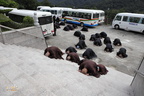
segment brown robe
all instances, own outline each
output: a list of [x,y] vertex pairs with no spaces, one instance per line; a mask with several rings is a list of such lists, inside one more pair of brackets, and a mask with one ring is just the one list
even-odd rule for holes
[[44,56],[47,52],[50,52],[50,56],[48,56],[49,58],[62,59],[63,59],[62,55],[64,54],[58,47],[52,46],[47,48],[46,48],[44,52]]
[[79,66],[80,64],[79,69],[79,70],[83,70],[81,69],[85,68],[89,71],[87,73],[90,75],[94,76],[98,78],[100,77],[100,75],[97,70],[97,65],[94,61],[85,59],[81,61],[80,60]]
[[67,56],[66,59],[69,55],[71,59],[69,60],[76,63],[78,63],[80,62],[80,59],[77,53],[73,52],[70,53],[69,52]]
[[98,72],[102,75],[108,74],[107,73],[108,71],[104,65],[100,64],[99,65],[98,63],[97,68],[99,68],[99,71]]

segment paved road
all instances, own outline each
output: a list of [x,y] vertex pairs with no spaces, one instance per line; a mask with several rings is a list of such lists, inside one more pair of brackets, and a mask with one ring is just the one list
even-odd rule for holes
[[[82,30],[81,33],[85,34],[86,38],[85,42],[88,47],[88,48],[92,48],[95,52],[97,54],[98,58],[94,59],[93,60],[100,64],[103,64],[107,66],[107,67],[111,67],[114,68],[119,71],[123,72],[132,76],[134,76],[134,70],[137,69],[144,55],[144,35],[139,33],[133,32],[129,32],[122,30],[117,30],[110,27],[112,26],[105,25],[101,25],[99,26],[94,27],[96,28],[91,28],[87,29],[90,31],[86,32],[82,32]],[[79,42],[78,41],[79,39],[73,35],[75,31],[79,30],[83,27],[78,26],[78,28],[74,30],[69,31],[65,31],[63,30],[64,26],[60,26],[62,27],[59,29],[57,29],[57,36],[52,36],[48,38],[47,37],[47,42],[49,45],[53,45],[65,50],[67,47],[72,46],[74,47],[75,44]],[[112,42],[115,38],[120,38],[122,43],[122,45],[121,47],[117,47],[113,46],[114,47],[114,51],[111,53],[107,53],[103,51],[105,47],[104,43],[102,46],[98,47],[99,46],[94,46],[92,41],[89,41],[89,39],[91,35],[92,34],[99,33],[103,31],[107,33],[107,34],[111,39]],[[118,52],[119,48],[120,48],[123,47],[127,49],[127,51],[128,57],[123,59],[116,57],[116,52]],[[81,50],[78,50],[78,53],[80,57],[85,50],[86,49]],[[103,42],[103,39],[102,40]]]

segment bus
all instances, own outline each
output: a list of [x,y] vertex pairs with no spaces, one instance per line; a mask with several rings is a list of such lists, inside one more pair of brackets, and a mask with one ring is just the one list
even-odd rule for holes
[[83,9],[68,9],[64,10],[62,15],[63,19],[63,21],[71,23],[78,24],[82,26],[86,26],[93,27],[98,25],[104,22],[105,17],[104,15],[104,11],[102,10],[97,10]]
[[57,17],[61,18],[62,14],[62,9],[60,8],[55,8],[47,7],[43,7],[39,10],[42,11],[47,12],[51,12],[52,16],[55,16],[57,19]]
[[51,12],[52,16],[55,16],[57,19],[57,17],[61,19],[62,18],[62,14],[64,9],[70,9],[72,8],[60,7],[42,7],[41,6],[40,11],[49,12]]
[[144,33],[144,14],[130,13],[120,13],[116,14],[116,15],[112,22],[112,27],[116,29],[123,29],[129,31],[133,31],[137,32]]
[[39,10],[43,7],[47,7],[50,8],[50,6],[37,6],[37,10]]
[[34,21],[34,25],[40,25],[41,28],[43,33],[44,37],[46,37],[50,35],[53,35],[54,33],[54,28],[52,18],[52,14],[49,12],[44,12],[29,10],[20,10],[16,9],[11,11],[10,11],[8,15],[10,19],[11,19],[16,22],[22,23],[23,22],[23,18],[26,16],[28,16],[32,17]]

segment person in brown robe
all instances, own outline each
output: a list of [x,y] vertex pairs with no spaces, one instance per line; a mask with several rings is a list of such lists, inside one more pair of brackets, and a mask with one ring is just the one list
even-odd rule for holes
[[63,59],[62,55],[64,54],[59,48],[55,46],[53,46],[46,48],[44,51],[44,55],[50,58],[61,59]]
[[69,53],[68,52],[66,59],[67,60],[74,62],[78,64],[79,64],[80,60],[80,59],[77,53],[73,52]]
[[106,68],[103,64],[98,64],[97,66],[98,74],[99,72],[102,76],[103,75],[107,74],[108,70]]
[[97,65],[94,61],[85,59],[84,59],[82,60],[81,60],[79,64],[80,66],[79,67],[79,71],[84,74],[87,75],[94,76],[98,78],[100,77],[100,73],[98,73],[97,66]]

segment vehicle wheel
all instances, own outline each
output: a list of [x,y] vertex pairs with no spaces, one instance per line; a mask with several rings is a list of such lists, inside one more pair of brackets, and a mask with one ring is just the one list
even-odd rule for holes
[[119,29],[119,25],[115,25],[114,27],[115,29]]
[[83,27],[84,25],[83,21],[82,23],[81,21],[80,26]]

